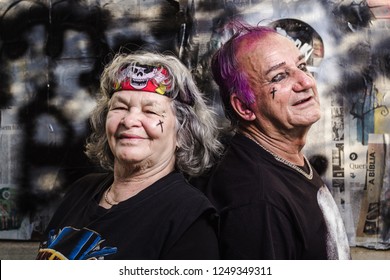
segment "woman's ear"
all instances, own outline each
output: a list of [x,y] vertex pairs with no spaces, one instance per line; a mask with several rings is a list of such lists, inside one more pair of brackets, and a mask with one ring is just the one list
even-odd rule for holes
[[230,97],[230,101],[231,105],[236,113],[244,120],[249,121],[255,120],[256,118],[256,116],[249,106],[247,105],[238,97],[236,93],[232,93]]

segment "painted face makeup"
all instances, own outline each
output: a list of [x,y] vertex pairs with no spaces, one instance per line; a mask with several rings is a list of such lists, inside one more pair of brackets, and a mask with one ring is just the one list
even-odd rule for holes
[[176,147],[176,118],[173,109],[171,99],[159,94],[149,92],[129,90],[124,90],[119,92],[115,92],[111,99],[111,103],[109,109],[106,120],[106,130],[108,142],[113,155],[118,164],[126,165],[135,163],[140,166],[145,165],[145,168],[160,164],[171,159]]
[[275,88],[272,88],[271,95],[272,93],[272,99],[274,99],[276,91]]
[[156,126],[159,126],[160,124],[161,129],[161,133],[163,133],[163,123],[165,123],[161,120],[160,119]]
[[256,96],[257,103],[253,107],[257,106],[256,112],[258,119],[262,121],[264,127],[290,129],[296,127],[310,126],[320,118],[321,113],[317,88],[315,81],[311,74],[307,70],[305,57],[295,45],[294,43],[287,38],[277,34],[269,34],[264,38],[251,46],[250,51],[244,41],[238,53],[237,58],[241,68],[246,71],[250,85]]

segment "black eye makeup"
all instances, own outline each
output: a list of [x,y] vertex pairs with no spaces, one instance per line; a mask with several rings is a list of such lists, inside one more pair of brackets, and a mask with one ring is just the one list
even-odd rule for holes
[[271,81],[272,83],[276,83],[281,81],[287,77],[288,76],[288,72],[287,71],[285,72],[279,73],[272,78]]

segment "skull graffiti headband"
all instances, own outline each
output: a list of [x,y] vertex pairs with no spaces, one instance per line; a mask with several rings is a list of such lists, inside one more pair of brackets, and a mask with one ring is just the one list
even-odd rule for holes
[[117,79],[113,84],[113,88],[112,93],[123,90],[130,90],[143,91],[157,93],[161,95],[167,95],[167,90],[169,90],[171,86],[171,80],[168,73],[169,73],[167,69],[161,66],[142,65],[136,64],[132,64],[124,67],[118,72]]

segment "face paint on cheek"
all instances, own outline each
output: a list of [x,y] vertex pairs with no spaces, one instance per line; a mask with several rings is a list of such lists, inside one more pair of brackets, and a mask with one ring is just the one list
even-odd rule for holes
[[276,91],[274,87],[271,92],[272,96],[272,99],[274,99]]
[[163,132],[163,121],[161,120],[159,120],[159,124],[158,122],[156,126],[159,126],[160,124],[162,134]]

